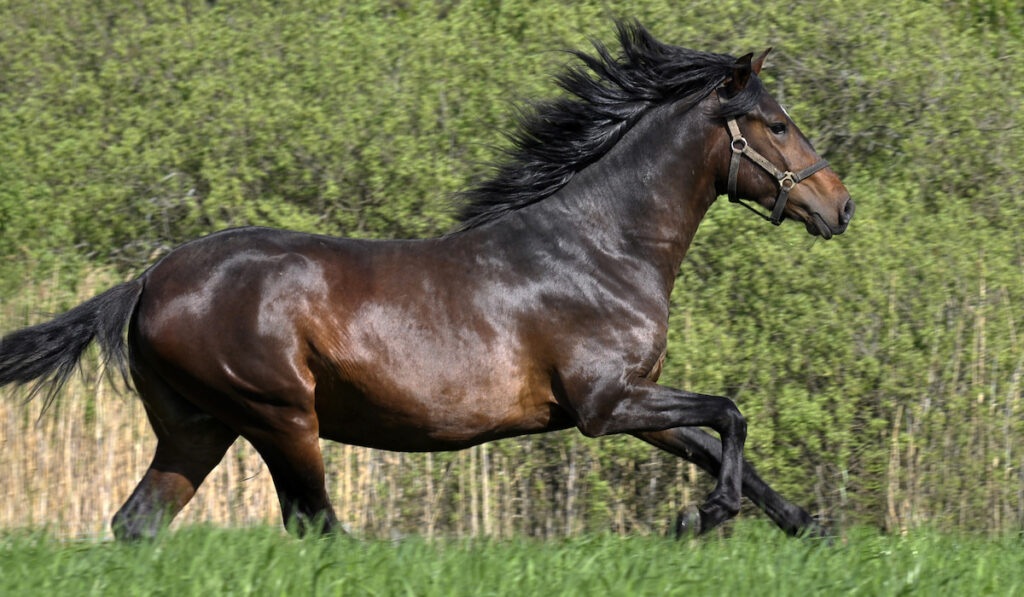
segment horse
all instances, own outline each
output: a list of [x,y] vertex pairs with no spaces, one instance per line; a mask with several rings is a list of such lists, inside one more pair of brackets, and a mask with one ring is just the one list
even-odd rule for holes
[[327,492],[319,438],[393,451],[450,451],[502,438],[576,428],[588,438],[626,433],[689,461],[718,478],[701,505],[683,510],[675,521],[675,536],[700,536],[736,515],[745,495],[790,535],[823,531],[811,514],[777,494],[742,456],[748,424],[732,399],[657,384],[666,354],[670,292],[697,227],[717,197],[725,195],[777,225],[789,219],[804,223],[808,233],[828,239],[845,231],[855,210],[848,190],[759,80],[767,50],[756,59],[692,50],[657,41],[639,22],[615,22],[620,52],[594,41],[595,52],[571,51],[573,62],[556,78],[564,96],[536,104],[521,117],[506,153],[489,177],[461,194],[460,224],[441,237],[408,240],[343,238],[258,227],[228,229],[185,243],[162,257],[136,279],[119,284],[50,321],[11,332],[0,340],[0,386],[29,384],[53,399],[91,341],[137,391],[158,442],[149,468],[111,522],[116,539],[152,538],[182,509],[239,435],[254,445],[272,475],[285,525],[299,532],[341,530]]

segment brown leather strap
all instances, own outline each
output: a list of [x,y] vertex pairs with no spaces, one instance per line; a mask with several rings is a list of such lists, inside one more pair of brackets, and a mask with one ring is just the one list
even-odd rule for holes
[[[728,195],[730,202],[738,203],[751,210],[759,216],[775,225],[780,225],[784,217],[784,213],[789,193],[794,186],[829,165],[823,158],[797,173],[781,170],[765,157],[751,147],[742,135],[735,118],[726,119],[726,124],[730,137],[731,157],[728,176]],[[739,165],[742,157],[745,157],[772,175],[781,188],[769,217],[738,197],[736,190]],[[719,92],[719,101],[726,102]]]

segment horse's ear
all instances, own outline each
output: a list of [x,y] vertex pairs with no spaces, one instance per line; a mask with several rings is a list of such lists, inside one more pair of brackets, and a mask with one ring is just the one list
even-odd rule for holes
[[769,46],[758,58],[753,61],[751,66],[753,73],[759,75],[762,69],[765,59],[769,53],[773,48]]
[[732,75],[725,83],[726,90],[729,96],[735,95],[744,89],[749,81],[752,71],[752,52],[741,57],[734,63]]

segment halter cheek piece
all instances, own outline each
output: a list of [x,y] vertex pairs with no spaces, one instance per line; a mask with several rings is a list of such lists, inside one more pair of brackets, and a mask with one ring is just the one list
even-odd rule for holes
[[[746,139],[742,136],[735,118],[726,119],[726,125],[731,139],[730,146],[732,154],[729,168],[728,181],[728,195],[730,202],[738,203],[749,209],[759,216],[775,225],[780,225],[783,219],[785,206],[790,192],[794,186],[829,165],[825,159],[821,159],[812,165],[796,173],[787,170],[783,172],[762,155],[750,147]],[[737,178],[741,157],[746,157],[774,177],[779,184],[780,190],[770,217],[765,215],[751,205],[745,202],[736,195]],[[724,103],[724,99],[719,95],[720,100]]]

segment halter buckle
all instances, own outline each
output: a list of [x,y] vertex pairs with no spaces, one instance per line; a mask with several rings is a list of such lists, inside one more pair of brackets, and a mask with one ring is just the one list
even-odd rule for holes
[[781,189],[787,191],[791,190],[798,182],[794,173],[790,171],[785,171],[782,175],[778,180]]

